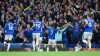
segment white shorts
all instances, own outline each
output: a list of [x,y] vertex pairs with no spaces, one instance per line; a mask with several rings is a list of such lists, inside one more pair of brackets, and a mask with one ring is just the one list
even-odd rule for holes
[[43,37],[39,37],[38,40],[41,41],[43,40]]
[[83,34],[83,38],[88,39],[92,39],[92,36],[93,34],[89,32],[84,32]]
[[44,37],[40,37],[40,33],[32,33],[32,37],[35,38],[36,38],[41,41],[42,41],[42,38]]
[[11,41],[13,37],[13,35],[5,35],[5,40],[7,40]]
[[40,37],[40,33],[32,33],[32,37],[35,38],[39,38]]
[[56,40],[52,39],[49,39],[48,44],[49,45],[56,45]]

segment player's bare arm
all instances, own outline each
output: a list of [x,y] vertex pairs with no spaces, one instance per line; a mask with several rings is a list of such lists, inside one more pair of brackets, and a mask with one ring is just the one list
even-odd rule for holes
[[66,27],[68,25],[66,24],[65,24],[61,27],[56,28],[58,29],[62,29]]
[[35,25],[34,23],[33,26],[31,28],[32,30],[35,26]]
[[85,21],[84,27],[88,25],[88,21],[87,20],[83,20]]

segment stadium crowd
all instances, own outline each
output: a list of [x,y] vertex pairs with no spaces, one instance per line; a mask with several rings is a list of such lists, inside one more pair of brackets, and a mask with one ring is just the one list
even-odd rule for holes
[[[51,21],[53,21],[54,27],[57,28],[57,27],[62,28],[66,23],[67,25],[67,29],[62,32],[62,41],[60,42],[67,44],[76,44],[78,42],[82,42],[82,37],[84,30],[84,20],[86,17],[88,12],[90,12],[92,14],[92,18],[93,18],[96,24],[98,30],[96,32],[95,30],[93,34],[92,43],[94,43],[99,44],[100,42],[100,1],[98,0],[6,0],[3,2],[4,1],[0,1],[0,42],[4,42],[5,33],[4,32],[4,28],[6,23],[8,23],[8,20],[11,19],[13,20],[13,23],[17,23],[19,20],[19,26],[15,27],[15,29],[14,38],[12,42],[17,43],[21,43],[25,40],[27,39],[29,43],[32,42],[32,35],[28,32],[23,32],[27,29],[30,29],[32,27],[34,19],[37,18],[44,23],[46,29],[48,27],[48,23]],[[47,43],[48,41],[47,33],[44,30],[43,35],[43,43]]]

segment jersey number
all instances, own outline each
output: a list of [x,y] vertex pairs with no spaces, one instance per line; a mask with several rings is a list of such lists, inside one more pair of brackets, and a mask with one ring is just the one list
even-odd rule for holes
[[39,29],[41,25],[40,24],[36,24],[36,28]]
[[11,25],[9,25],[9,30],[13,30],[13,26]]
[[53,31],[51,31],[51,36],[53,33]]

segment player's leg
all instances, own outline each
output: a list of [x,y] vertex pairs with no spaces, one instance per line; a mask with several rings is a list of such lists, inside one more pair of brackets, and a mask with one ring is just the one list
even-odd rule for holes
[[84,32],[82,37],[82,41],[83,43],[87,43],[86,38],[87,40],[87,34],[88,33]]
[[51,44],[52,44],[50,39],[49,38],[47,48],[47,52],[49,52],[49,48]]
[[4,49],[6,49],[7,40],[4,40]]
[[8,40],[7,52],[8,51],[9,51],[11,43],[10,44],[10,40]]
[[35,51],[36,44],[35,43],[35,37],[36,37],[35,33],[32,33],[33,42],[32,40],[33,51]]
[[82,38],[83,43],[87,44],[86,45],[86,48],[88,48],[88,41],[84,38]]
[[8,35],[5,35],[4,43],[4,47],[6,47],[7,42],[8,38]]
[[40,33],[36,33],[36,48],[38,52],[39,50],[39,41]]
[[35,37],[34,37],[32,42],[33,50],[34,52],[36,48],[35,40]]
[[92,33],[90,33],[87,40],[88,40],[88,45],[89,49],[87,50],[91,50],[91,45]]
[[87,40],[86,40],[88,36],[86,32],[84,32],[82,38],[82,42],[86,44],[87,45],[88,44]]
[[57,46],[56,40],[52,40],[52,44],[55,49],[56,53],[58,51]]
[[43,50],[41,49],[40,48],[41,48],[42,38],[44,37],[40,37],[39,39],[39,50]]
[[9,35],[5,35],[4,44],[4,49],[6,49],[6,44],[7,44],[9,39]]
[[9,51],[11,43],[12,37],[13,39],[13,35],[9,35],[8,40],[8,41],[7,51]]

